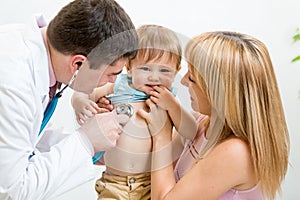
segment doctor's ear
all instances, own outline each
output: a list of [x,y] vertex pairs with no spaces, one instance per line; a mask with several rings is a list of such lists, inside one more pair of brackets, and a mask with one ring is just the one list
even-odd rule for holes
[[72,56],[70,64],[71,70],[73,73],[77,70],[79,70],[79,69],[83,64],[83,62],[87,61],[87,57],[83,55],[79,54],[75,54],[77,55]]
[[[126,70],[129,71],[130,71],[131,67],[130,69],[130,63],[126,63],[125,66]],[[129,60],[129,62],[130,62],[130,61]]]
[[125,65],[127,72],[128,77],[131,77],[132,76],[131,71],[131,69],[128,63],[125,64]]

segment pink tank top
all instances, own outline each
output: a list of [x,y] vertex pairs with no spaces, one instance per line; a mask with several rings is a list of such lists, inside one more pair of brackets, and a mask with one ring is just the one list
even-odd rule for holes
[[[186,140],[183,151],[175,167],[174,171],[176,182],[180,180],[187,172],[193,165],[198,155],[202,148],[206,145],[208,141],[205,137],[205,131],[204,127],[199,129],[198,130],[196,137],[192,140]],[[219,200],[262,200],[262,199],[258,185],[255,186],[247,190],[237,190],[231,189],[219,198]],[[205,117],[205,115],[201,115],[197,120],[198,125]]]

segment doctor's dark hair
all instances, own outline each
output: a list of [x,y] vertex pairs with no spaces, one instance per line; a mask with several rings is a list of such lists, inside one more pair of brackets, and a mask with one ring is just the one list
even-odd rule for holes
[[131,59],[136,56],[137,42],[137,35],[133,24],[130,18],[121,6],[113,0],[75,0],[62,8],[49,24],[47,28],[47,36],[51,46],[61,53],[67,55],[71,55],[80,54],[88,57],[90,64],[90,68],[97,69],[102,64],[110,64],[123,57]]

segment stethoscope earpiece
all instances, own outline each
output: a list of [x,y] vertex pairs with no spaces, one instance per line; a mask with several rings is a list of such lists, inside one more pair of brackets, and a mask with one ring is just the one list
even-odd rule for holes
[[77,68],[78,71],[82,65],[82,62],[78,61],[80,62],[76,62]]

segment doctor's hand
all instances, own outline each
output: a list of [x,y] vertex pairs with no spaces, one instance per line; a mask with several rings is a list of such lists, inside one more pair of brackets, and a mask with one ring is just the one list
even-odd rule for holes
[[80,134],[83,134],[87,138],[94,149],[94,152],[105,151],[110,149],[116,146],[116,142],[119,138],[119,135],[122,131],[123,126],[128,122],[129,118],[127,115],[123,114],[117,114],[115,109],[111,112],[109,112],[98,114],[95,115],[95,116],[88,120],[78,129]]

